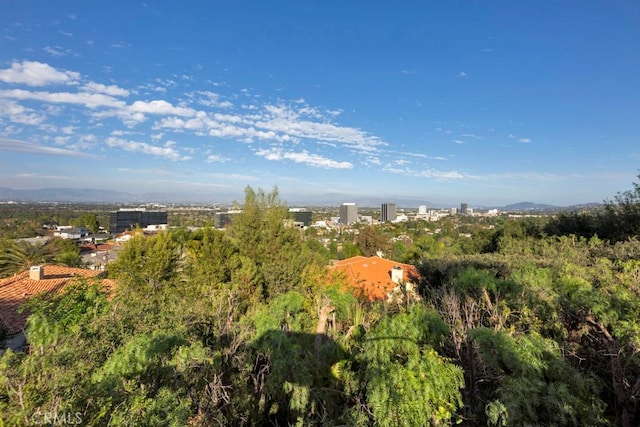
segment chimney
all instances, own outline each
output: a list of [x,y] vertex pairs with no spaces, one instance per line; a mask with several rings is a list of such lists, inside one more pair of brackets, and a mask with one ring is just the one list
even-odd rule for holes
[[402,267],[398,266],[394,266],[391,270],[391,279],[394,283],[399,284],[403,279],[403,271]]
[[29,278],[32,280],[42,280],[44,277],[44,268],[41,264],[37,266],[31,266],[30,269],[29,274]]

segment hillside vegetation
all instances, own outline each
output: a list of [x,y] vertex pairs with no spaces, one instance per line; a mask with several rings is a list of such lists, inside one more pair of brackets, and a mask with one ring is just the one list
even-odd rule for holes
[[[433,425],[558,426],[640,425],[640,241],[640,187],[634,183],[634,190],[618,195],[601,214],[565,214],[540,226],[514,219],[472,238],[441,240],[428,236],[394,252],[419,267],[421,301],[363,304],[345,289],[345,278],[327,273],[327,256],[297,230],[283,225],[288,211],[276,192],[247,189],[243,213],[228,232],[206,229],[191,232],[181,229],[132,240],[109,268],[109,276],[117,281],[116,292],[106,296],[93,282],[70,288],[63,294],[31,300],[28,327],[29,352],[6,352],[0,359],[0,414],[5,425],[28,425],[48,413],[82,420],[83,425],[137,426],[340,425],[415,426]],[[359,241],[364,249],[373,237]]]

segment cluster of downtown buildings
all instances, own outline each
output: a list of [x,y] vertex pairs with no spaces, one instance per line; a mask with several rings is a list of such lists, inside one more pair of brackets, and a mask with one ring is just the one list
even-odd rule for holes
[[[132,208],[109,212],[109,234],[119,234],[139,228],[146,231],[155,231],[166,228],[168,224],[168,212],[164,210],[148,210],[144,208]],[[417,211],[407,215],[404,211],[399,212],[395,203],[383,203],[380,208],[379,222],[399,222],[416,219],[435,221],[449,215],[474,215],[473,209],[468,208],[467,203],[462,203],[460,208],[436,209],[428,209],[423,205],[419,206]],[[359,215],[357,203],[343,203],[339,208],[339,216],[330,218],[330,222],[338,225],[347,226],[359,223],[374,223],[372,216]],[[302,228],[311,226],[313,214],[311,210],[304,208],[289,208],[290,225]],[[214,213],[213,224],[215,228],[224,229],[230,225],[234,216],[242,212],[241,210],[229,210],[227,211]],[[497,214],[497,210],[487,212],[488,216]],[[328,221],[316,221],[325,224]]]
[[[357,203],[350,202],[341,204],[338,209],[338,216],[312,222],[313,211],[303,208],[289,208],[290,225],[302,228],[312,226],[326,227],[331,225],[348,226],[360,223],[369,224],[391,222],[401,222],[413,220],[419,220],[436,221],[446,216],[459,215],[469,216],[478,214],[465,203],[461,204],[460,208],[428,209],[426,205],[419,206],[417,212],[413,210],[409,213],[402,209],[398,209],[396,203],[382,203],[379,212],[379,216],[376,220],[370,215],[360,215]],[[215,212],[214,217],[214,228],[224,229],[232,223],[234,215],[241,214],[242,210],[231,210],[224,212]],[[498,211],[494,209],[483,214],[491,217],[497,215]],[[365,209],[370,213],[370,209]]]

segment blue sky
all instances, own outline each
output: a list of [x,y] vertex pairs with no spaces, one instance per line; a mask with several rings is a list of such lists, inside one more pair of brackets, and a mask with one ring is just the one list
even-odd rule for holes
[[563,205],[601,201],[630,188],[640,170],[640,2],[635,0],[477,1],[154,1],[66,2],[7,0],[0,3],[0,186],[19,189],[53,187],[97,188],[139,193],[164,191],[207,195],[225,201],[241,198],[246,185],[268,190],[277,185],[284,200],[321,200],[324,194],[343,194],[346,202],[356,195],[409,198],[440,205],[498,205],[526,200]]

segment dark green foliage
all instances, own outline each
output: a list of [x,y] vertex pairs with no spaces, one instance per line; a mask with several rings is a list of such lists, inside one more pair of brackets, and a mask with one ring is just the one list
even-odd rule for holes
[[259,287],[264,298],[294,289],[299,283],[300,273],[304,268],[314,257],[309,251],[303,250],[302,237],[300,230],[287,226],[285,220],[289,219],[288,209],[279,199],[277,188],[267,195],[262,190],[254,191],[251,187],[247,187],[241,214],[236,217],[231,228],[231,237],[241,256],[247,257],[244,264],[248,266],[248,259],[255,265],[257,275],[252,280],[254,286]]
[[79,217],[72,221],[72,225],[76,227],[81,227],[86,228],[92,233],[97,233],[99,230],[99,225],[98,220],[96,215],[92,213],[84,213]]
[[535,333],[513,337],[504,333],[482,328],[470,332],[471,341],[479,347],[481,361],[488,371],[487,380],[494,382],[493,400],[487,403],[488,425],[502,425],[504,420],[509,425],[533,426],[538,425],[578,426],[599,425],[605,424],[603,413],[605,403],[597,398],[600,388],[598,382],[591,377],[583,375],[564,360],[556,343]]
[[631,190],[620,192],[611,200],[605,201],[604,208],[590,212],[573,212],[561,214],[548,224],[546,228],[547,234],[566,235],[572,234],[588,238],[595,235],[612,242],[618,242],[640,236],[640,182],[633,182]]
[[355,358],[358,370],[357,375],[361,376],[362,392],[373,424],[383,426],[402,426],[447,425],[452,423],[456,410],[463,404],[460,390],[463,386],[462,370],[452,362],[440,356],[435,350],[447,334],[447,327],[437,314],[420,306],[414,306],[407,312],[384,318],[361,338],[360,348]]

